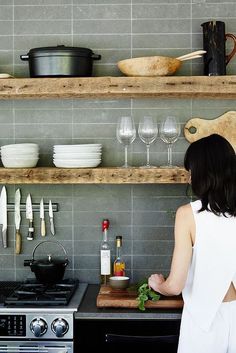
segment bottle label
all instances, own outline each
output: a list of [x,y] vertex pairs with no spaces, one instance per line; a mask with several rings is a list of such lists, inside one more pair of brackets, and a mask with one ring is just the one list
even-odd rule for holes
[[123,261],[119,261],[117,259],[114,263],[114,276],[125,276],[125,263]]
[[116,276],[125,276],[125,274],[124,270],[117,270],[119,271],[115,271],[114,274]]
[[110,250],[101,250],[101,275],[110,275],[111,273],[111,263],[110,254]]

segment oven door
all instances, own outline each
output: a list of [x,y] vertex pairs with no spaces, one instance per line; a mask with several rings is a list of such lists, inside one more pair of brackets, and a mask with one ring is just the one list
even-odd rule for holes
[[59,342],[35,341],[37,342],[29,341],[0,341],[0,353],[55,353],[73,353],[73,343],[71,342]]
[[140,350],[142,348],[149,353],[153,352],[158,353],[176,353],[177,351],[180,325],[180,320],[144,320],[129,320],[131,319],[121,320],[84,320],[80,320],[75,320],[75,331],[74,335],[75,351],[79,353],[94,347],[102,349],[103,353],[107,352],[112,353],[124,351],[134,351],[134,349]]

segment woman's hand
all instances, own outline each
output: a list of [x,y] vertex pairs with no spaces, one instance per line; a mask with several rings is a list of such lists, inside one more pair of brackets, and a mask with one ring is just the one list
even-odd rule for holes
[[161,292],[159,290],[160,285],[165,281],[164,276],[161,274],[152,274],[148,279],[148,284],[151,288],[157,292]]

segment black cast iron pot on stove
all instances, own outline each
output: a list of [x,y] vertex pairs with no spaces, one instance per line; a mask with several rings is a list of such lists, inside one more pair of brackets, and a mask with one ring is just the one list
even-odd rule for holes
[[43,47],[30,49],[27,55],[20,55],[21,60],[29,62],[29,67],[30,77],[87,77],[92,76],[93,65],[93,61],[102,59],[100,54],[94,54],[92,50],[88,48],[76,47],[68,47],[63,45],[59,45],[54,47]]
[[[66,251],[62,244],[56,241],[43,241],[36,245],[33,251],[31,260],[24,260],[24,266],[30,266],[31,270],[35,275],[37,280],[41,283],[56,283],[60,282],[63,278],[65,272],[65,268],[66,268],[69,262]],[[53,243],[61,247],[63,250],[65,257],[64,259],[53,259],[51,254],[47,255],[47,259],[40,259],[36,260],[34,257],[36,249],[41,245],[47,243]]]

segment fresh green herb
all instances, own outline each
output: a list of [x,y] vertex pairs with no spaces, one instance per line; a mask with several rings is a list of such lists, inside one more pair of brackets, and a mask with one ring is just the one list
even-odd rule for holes
[[138,287],[138,297],[136,298],[138,301],[138,306],[139,310],[144,311],[145,311],[145,304],[147,300],[149,300],[156,301],[160,299],[160,295],[149,287],[148,284],[149,283],[144,283]]

